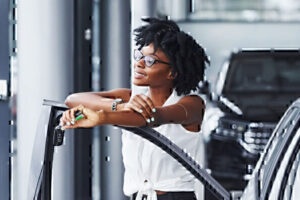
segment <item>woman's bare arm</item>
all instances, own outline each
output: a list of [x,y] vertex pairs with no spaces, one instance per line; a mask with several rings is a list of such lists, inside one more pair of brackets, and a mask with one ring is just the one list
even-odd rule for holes
[[[148,124],[145,120],[143,116],[140,114],[131,110],[127,110],[123,111],[111,112],[107,112],[103,115],[106,115],[102,123],[100,123],[100,125],[105,124],[118,125],[122,126],[137,127],[147,126]],[[103,114],[105,112],[104,110]]]
[[205,105],[203,100],[197,96],[188,96],[181,99],[178,103],[163,107],[156,107],[156,111],[154,114],[155,121],[148,124],[142,116],[142,115],[136,112],[128,111],[106,112],[104,121],[101,123],[108,124],[128,126],[143,126],[147,125],[152,126],[159,126],[163,124],[167,124],[171,123],[184,125],[197,124],[195,123],[201,124],[202,122],[205,109]]
[[117,98],[121,98],[124,102],[128,102],[130,98],[131,94],[131,89],[121,88],[120,89],[110,90],[112,91],[98,92],[93,92],[75,93],[70,95],[66,98],[65,103],[68,107],[72,108],[81,105],[94,110],[98,110],[111,111],[111,108],[113,100]]
[[77,107],[71,110],[69,116],[74,116],[74,112],[78,110],[82,112],[86,115],[86,119],[80,120],[74,125],[63,127],[66,128],[89,127],[106,124],[126,126],[139,127],[148,125],[151,126],[159,126],[163,124],[173,123],[187,125],[196,123],[201,124],[203,117],[205,106],[203,101],[200,97],[196,96],[188,96],[181,99],[178,103],[171,105],[163,107],[156,107],[156,111],[154,114],[156,120],[150,123],[150,124],[146,122],[143,116],[139,113],[135,112],[131,110],[122,110],[114,112],[106,111],[103,109],[97,112],[91,109]]
[[198,96],[194,95],[196,96],[187,96],[183,98],[175,104],[163,107],[158,107],[156,108],[157,112],[153,115],[155,115],[155,119],[154,126],[158,126],[164,124],[172,123],[185,125],[196,124],[196,123],[201,124],[202,122],[205,110],[205,104],[203,100]]

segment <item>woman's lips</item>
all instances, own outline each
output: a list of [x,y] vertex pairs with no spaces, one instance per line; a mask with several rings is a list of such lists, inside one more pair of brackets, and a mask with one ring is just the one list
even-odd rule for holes
[[146,77],[145,76],[145,74],[135,71],[134,74],[134,78],[139,79]]

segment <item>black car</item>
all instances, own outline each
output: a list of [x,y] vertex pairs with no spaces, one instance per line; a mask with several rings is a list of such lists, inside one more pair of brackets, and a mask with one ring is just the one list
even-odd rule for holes
[[212,86],[211,108],[207,108],[206,118],[203,124],[203,130],[206,137],[206,158],[207,168],[211,171],[211,175],[215,178],[228,190],[243,190],[247,183],[259,157],[268,141],[275,126],[284,112],[292,102],[300,96],[300,49],[242,49],[232,53],[228,60],[221,69],[216,82]]

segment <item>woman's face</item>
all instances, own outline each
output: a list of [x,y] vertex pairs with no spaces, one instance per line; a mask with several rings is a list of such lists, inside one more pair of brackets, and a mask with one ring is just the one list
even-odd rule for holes
[[144,61],[146,57],[143,57],[139,61],[135,61],[134,66],[134,75],[133,84],[137,85],[138,86],[144,86],[157,87],[164,86],[168,85],[172,83],[172,79],[171,75],[172,69],[169,64],[165,63],[170,63],[166,55],[159,49],[158,48],[156,52],[154,52],[154,46],[155,45],[151,44],[147,46],[144,46],[140,51],[140,53],[144,56],[150,56],[157,61],[154,62],[151,66],[147,66]]

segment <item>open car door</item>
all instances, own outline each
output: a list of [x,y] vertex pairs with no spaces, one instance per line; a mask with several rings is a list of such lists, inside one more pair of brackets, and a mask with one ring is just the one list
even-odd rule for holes
[[[63,111],[67,109],[65,105],[57,102],[45,100],[44,99],[42,112],[38,126],[34,145],[33,149],[32,158],[28,188],[28,200],[51,200],[52,165],[55,146],[59,146],[63,144],[64,135],[64,131],[54,128],[59,124],[59,120]],[[149,127],[128,127],[118,126],[118,127],[132,132],[132,133],[140,136],[155,144],[175,159],[201,182],[202,182],[205,188],[212,192],[212,193],[217,199],[228,200],[232,199],[230,193],[225,189],[194,160],[184,151],[163,135]]]

